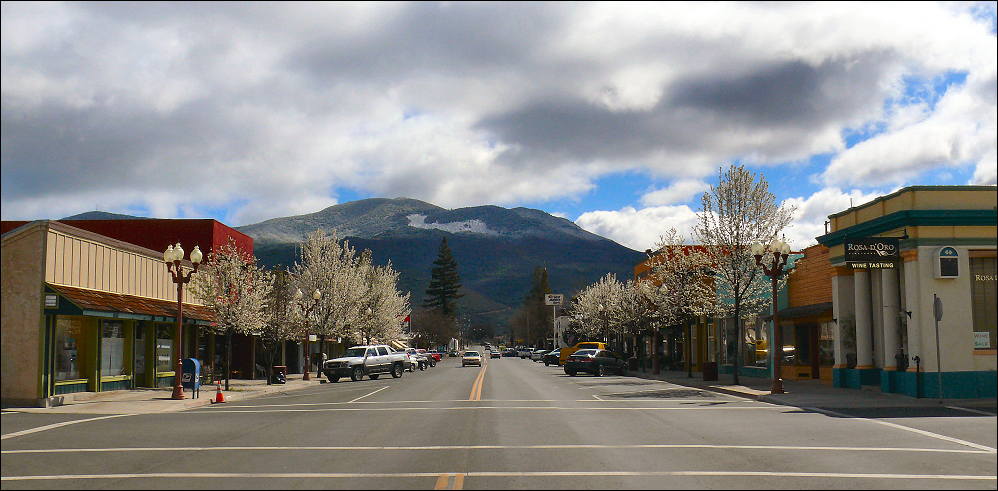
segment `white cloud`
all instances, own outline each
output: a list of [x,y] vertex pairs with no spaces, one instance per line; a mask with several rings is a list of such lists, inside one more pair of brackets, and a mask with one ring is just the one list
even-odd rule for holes
[[638,210],[632,207],[626,207],[618,211],[594,211],[583,214],[574,222],[587,231],[603,236],[632,249],[642,251],[655,248],[656,241],[670,229],[675,228],[685,237],[690,237],[692,228],[697,222],[696,213],[687,206],[659,206]]
[[[643,172],[673,183],[640,197],[644,210],[583,214],[590,225],[612,231],[642,250],[654,243],[629,230],[629,223],[651,225],[658,213],[676,212],[719,168],[738,161],[757,166],[793,166],[820,153],[833,156],[822,183],[840,188],[914,185],[928,171],[975,168],[973,183],[995,183],[996,135],[994,8],[955,4],[607,3],[176,4],[2,3],[3,211],[5,219],[59,216],[91,209],[96,195],[114,211],[143,208],[164,217],[220,210],[237,225],[334,204],[341,189],[369,195],[414,197],[447,207],[590,199],[597,179],[620,170]],[[908,94],[911,79],[930,80],[965,72],[967,83],[954,85],[934,103]],[[842,134],[882,126],[883,132],[846,150]],[[197,176],[191,185],[163,186],[169,175]]]
[[892,192],[897,189],[886,190],[878,192],[866,193],[856,190],[852,190],[847,193],[837,188],[825,188],[806,198],[801,197],[789,198],[783,201],[784,206],[795,206],[794,219],[789,228],[784,231],[787,241],[794,249],[798,250],[817,243],[816,238],[826,234],[825,221],[829,220],[828,216],[871,201],[882,195]]
[[666,188],[647,193],[641,197],[641,202],[646,206],[655,206],[670,205],[687,202],[704,192],[709,190],[709,185],[701,180],[680,180],[672,183]]

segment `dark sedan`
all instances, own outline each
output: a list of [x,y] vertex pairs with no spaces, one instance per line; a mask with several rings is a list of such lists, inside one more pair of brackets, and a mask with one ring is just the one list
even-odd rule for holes
[[597,376],[602,376],[606,373],[625,375],[627,370],[627,362],[609,350],[585,349],[577,351],[569,356],[566,360],[564,368],[565,373],[570,376],[574,376],[579,372],[587,372]]
[[548,366],[552,364],[557,365],[559,364],[560,348],[559,348],[545,354],[543,359],[545,366]]

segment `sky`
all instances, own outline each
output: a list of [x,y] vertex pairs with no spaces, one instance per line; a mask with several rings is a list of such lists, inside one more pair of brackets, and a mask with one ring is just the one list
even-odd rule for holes
[[541,209],[640,252],[651,247],[671,227],[690,239],[703,195],[731,165],[742,166],[766,180],[777,202],[797,208],[785,239],[798,249],[815,243],[829,215],[911,185],[995,185],[998,108],[996,3],[846,3],[459,2],[371,3],[58,3],[2,2],[2,220],[54,219],[94,210],[158,218],[213,218],[233,227],[274,218],[309,213],[356,199],[408,197],[448,208],[487,205]]

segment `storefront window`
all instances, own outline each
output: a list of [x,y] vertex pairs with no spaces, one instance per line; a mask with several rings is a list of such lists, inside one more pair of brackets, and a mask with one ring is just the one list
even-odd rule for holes
[[123,321],[114,320],[101,320],[102,331],[101,350],[101,376],[117,376],[125,374],[124,365],[124,348],[125,342]]
[[174,331],[173,326],[162,324],[156,327],[156,368],[159,373],[175,371],[175,362],[173,359],[173,343]]
[[56,323],[55,348],[55,381],[61,381],[82,379],[80,363],[86,358],[82,356],[82,350],[77,340],[82,340],[82,322],[77,319],[59,317]]
[[819,342],[820,358],[819,363],[823,366],[831,366],[835,364],[834,341],[834,334],[833,323],[829,322],[820,323],[820,335]]
[[997,348],[996,341],[996,334],[998,334],[998,319],[996,319],[996,304],[998,304],[998,296],[996,290],[996,257],[970,257],[972,292],[973,319],[974,337],[974,348],[982,350],[993,350]]

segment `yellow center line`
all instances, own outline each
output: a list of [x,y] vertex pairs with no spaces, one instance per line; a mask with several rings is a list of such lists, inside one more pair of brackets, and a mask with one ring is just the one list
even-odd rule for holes
[[438,479],[434,488],[436,490],[441,490],[446,489],[447,485],[449,481],[449,474],[441,474]]
[[[451,474],[444,473],[439,476],[434,489],[437,490],[441,490],[448,489],[448,483],[449,483]],[[461,473],[456,473],[454,476],[454,485],[449,489],[458,490],[463,490],[463,481],[465,474]]]
[[483,364],[479,374],[474,384],[473,385],[469,399],[469,401],[480,400],[481,391],[481,387],[483,383],[485,371],[487,368],[487,364]]

